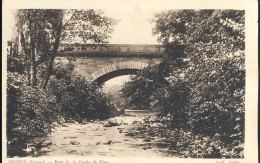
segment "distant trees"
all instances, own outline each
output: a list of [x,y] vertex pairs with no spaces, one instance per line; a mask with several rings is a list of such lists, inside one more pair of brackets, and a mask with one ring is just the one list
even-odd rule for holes
[[[166,49],[166,55],[160,64],[142,71],[128,83],[124,86],[123,91],[124,95],[131,98],[130,104],[138,106],[143,103],[153,108],[160,109],[163,115],[170,115],[173,127],[181,128],[192,131],[193,135],[211,136],[215,137],[218,133],[221,141],[234,147],[244,141],[244,106],[245,84],[245,54],[244,11],[238,10],[169,10],[158,13],[154,16],[153,23],[153,33],[158,36],[158,40],[164,44]],[[226,156],[242,157],[240,151]],[[134,100],[140,95],[143,99],[139,101]],[[162,78],[165,78],[169,83],[164,84]]]

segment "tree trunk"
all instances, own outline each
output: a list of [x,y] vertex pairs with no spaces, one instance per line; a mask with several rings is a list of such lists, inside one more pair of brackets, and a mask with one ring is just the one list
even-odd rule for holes
[[29,24],[30,36],[30,47],[31,45],[30,54],[30,58],[31,74],[31,82],[32,86],[36,86],[37,84],[36,69],[35,53],[35,40],[34,40],[32,31],[36,30],[35,29],[35,24],[30,21],[32,20],[29,20]]
[[11,43],[10,48],[10,58],[13,58],[13,42],[11,40],[11,42],[10,45]]
[[22,31],[23,30],[19,30],[20,34],[21,38],[20,36],[20,40],[22,47],[22,48],[25,54],[25,64],[27,75],[27,85],[30,86],[31,84],[30,68],[29,65],[30,67],[29,62],[29,56],[28,58],[29,54],[28,49],[26,48],[24,35]]
[[35,48],[34,41],[35,40],[31,39],[31,57],[30,61],[31,69],[31,78],[32,76],[31,82],[32,86],[36,86],[37,85],[36,68],[35,53]]
[[60,39],[62,28],[63,12],[64,11],[60,11],[59,15],[58,16],[58,23],[55,30],[56,30],[55,35],[55,39],[53,47],[53,51],[48,61],[47,69],[45,77],[43,80],[42,85],[41,85],[43,89],[46,89],[47,84],[50,77],[53,69],[53,65],[55,58],[57,54],[57,52],[59,45]]

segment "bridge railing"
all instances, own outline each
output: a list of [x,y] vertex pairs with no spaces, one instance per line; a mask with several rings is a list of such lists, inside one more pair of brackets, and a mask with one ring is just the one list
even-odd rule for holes
[[163,55],[165,50],[164,46],[162,45],[154,45],[134,44],[109,44],[97,45],[93,46],[88,44],[61,44],[59,48],[59,55],[79,54],[86,55],[97,55],[95,54],[102,55],[112,55],[110,54],[117,55]]

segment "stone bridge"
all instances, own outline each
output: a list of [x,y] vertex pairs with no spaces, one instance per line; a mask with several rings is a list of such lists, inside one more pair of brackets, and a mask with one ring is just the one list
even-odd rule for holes
[[101,84],[108,80],[118,76],[125,75],[129,75],[136,74],[138,70],[142,69],[150,65],[154,65],[160,62],[165,50],[162,45],[154,45],[132,44],[113,44],[97,45],[93,46],[86,44],[61,44],[59,50],[58,58],[57,56],[55,60],[60,60],[63,62],[68,62],[70,57],[75,67],[75,71],[79,74],[85,76],[87,80],[91,83],[96,82],[97,84]]

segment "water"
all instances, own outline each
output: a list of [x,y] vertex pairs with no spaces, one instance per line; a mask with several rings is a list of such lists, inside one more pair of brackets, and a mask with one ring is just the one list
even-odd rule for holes
[[90,122],[83,124],[76,123],[74,124],[65,124],[64,126],[56,128],[51,135],[43,137],[34,138],[26,143],[35,148],[35,151],[25,152],[21,154],[23,152],[18,153],[16,157],[58,157],[62,156],[71,157],[118,157],[155,157],[178,157],[178,154],[172,154],[169,148],[169,144],[165,143],[160,139],[162,138],[154,136],[152,137],[147,137],[148,134],[137,134],[140,132],[136,129],[144,123],[143,118],[135,116],[122,116],[118,117],[112,118],[112,121],[115,121],[122,125],[110,127],[104,127],[107,123],[107,121],[98,121]]

